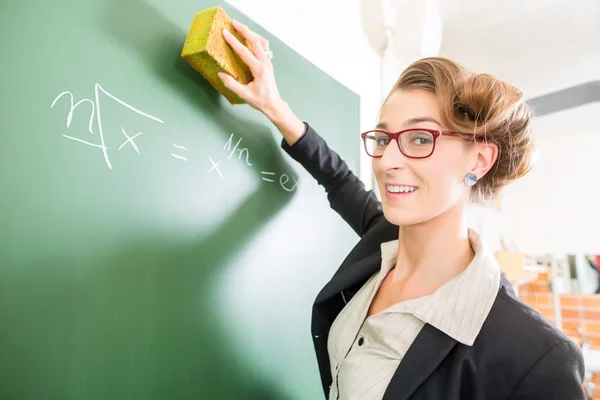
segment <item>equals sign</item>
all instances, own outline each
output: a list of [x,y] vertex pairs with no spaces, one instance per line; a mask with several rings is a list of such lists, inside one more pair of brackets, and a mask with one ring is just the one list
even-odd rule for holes
[[[177,155],[173,153],[170,154],[175,158],[180,159],[185,161],[189,161],[185,157]],[[183,146],[178,145],[174,143],[173,142],[173,146],[178,149],[185,150],[183,151],[188,151],[188,149]]]
[[[276,174],[273,172],[269,172],[261,171],[262,176],[263,175],[269,176],[273,176]],[[265,181],[270,182],[274,182],[274,180],[272,179],[267,178],[263,176],[262,179]]]

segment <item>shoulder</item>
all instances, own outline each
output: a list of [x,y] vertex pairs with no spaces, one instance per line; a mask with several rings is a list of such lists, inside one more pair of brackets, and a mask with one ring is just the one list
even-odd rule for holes
[[494,305],[491,310],[489,318],[490,322],[498,332],[502,332],[505,336],[507,340],[514,339],[519,339],[520,342],[526,342],[530,341],[533,343],[527,343],[535,347],[548,348],[565,341],[572,341],[569,337],[552,323],[538,311],[523,302],[512,293],[504,283],[500,289]]
[[498,361],[510,369],[517,382],[530,375],[532,370],[544,370],[553,368],[559,370],[566,368],[570,370],[571,376],[582,375],[583,356],[579,348],[567,335],[546,319],[543,315],[520,300],[504,284],[500,289],[498,295],[475,343],[486,349],[494,361]]
[[497,345],[503,345],[522,350],[524,354],[530,354],[534,358],[544,353],[549,349],[563,342],[572,342],[568,336],[545,318],[542,314],[517,298],[504,280],[480,334],[482,340],[489,334]]
[[515,296],[505,279],[489,314],[471,350],[476,353],[482,365],[491,366],[495,372],[490,379],[490,387],[497,387],[499,378],[515,399],[540,398],[550,399],[579,398],[583,381],[584,365],[582,352],[572,340],[537,311],[521,301]]

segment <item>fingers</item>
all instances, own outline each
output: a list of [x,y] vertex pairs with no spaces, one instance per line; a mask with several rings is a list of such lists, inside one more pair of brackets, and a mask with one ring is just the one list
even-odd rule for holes
[[268,63],[271,63],[271,59],[267,54],[270,50],[270,48],[268,40],[262,37],[260,37],[261,41],[264,51],[265,57]]
[[223,35],[225,40],[240,57],[243,62],[248,66],[253,74],[260,67],[260,63],[256,56],[231,33],[227,29],[223,29]]
[[263,62],[271,59],[265,54],[268,47],[265,47],[265,40],[259,35],[251,30],[245,25],[236,20],[232,20],[232,24],[235,29],[249,42],[253,50],[255,57],[259,60]]
[[218,72],[217,74],[222,81],[225,86],[236,94],[245,101],[248,102],[249,97],[251,92],[245,85],[239,82],[229,74],[222,72]]
[[269,45],[268,41],[264,37],[260,37],[262,45],[264,50],[269,50]]

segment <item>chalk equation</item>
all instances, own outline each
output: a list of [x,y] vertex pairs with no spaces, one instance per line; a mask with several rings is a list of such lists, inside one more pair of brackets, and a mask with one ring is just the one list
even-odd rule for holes
[[[185,157],[184,156],[172,153],[171,152],[171,156],[177,159],[185,161],[187,161],[189,160]],[[181,150],[187,152],[188,150],[186,147],[173,143],[173,147],[179,150]]]
[[[107,91],[97,82],[94,87],[94,102],[91,99],[85,98],[74,103],[74,95],[69,91],[64,91],[54,98],[49,108],[53,108],[61,98],[68,96],[70,103],[70,107],[66,121],[66,127],[69,128],[76,108],[84,104],[90,104],[90,115],[88,123],[88,132],[94,135],[93,126],[95,120],[98,130],[98,141],[92,142],[79,138],[67,135],[63,135],[65,138],[82,143],[89,146],[101,149],[105,162],[109,169],[113,169],[105,142],[101,113],[100,92],[104,94],[124,107],[142,116],[160,123],[164,123],[164,121],[140,110],[130,105]],[[140,132],[130,138],[124,128],[120,128],[122,133],[126,139],[118,150],[129,144],[133,147],[135,151],[139,154],[139,148],[133,140],[143,133]]]
[[[227,157],[227,161],[231,160],[232,157],[237,154],[237,159],[241,161],[246,165],[250,167],[253,166],[249,159],[250,155],[249,151],[247,148],[240,146],[243,139],[241,136],[236,142],[235,134],[233,132],[225,144],[224,149],[228,152]],[[277,177],[277,176],[276,172],[268,171],[261,171],[261,176],[262,180],[268,183],[275,183],[277,178],[277,181],[283,190],[290,192],[294,191],[298,187],[299,182],[295,177],[291,177],[286,174],[282,174]],[[222,162],[222,159],[216,162],[214,160],[211,155],[208,157],[211,167],[207,172],[207,174],[215,173],[219,175],[221,179],[225,179],[219,167]],[[290,182],[291,179],[294,182]]]
[[[100,84],[96,83],[94,87],[94,99],[85,98],[75,101],[76,97],[69,91],[63,91],[54,98],[50,106],[52,109],[63,98],[69,99],[69,108],[66,118],[66,128],[70,128],[74,113],[78,107],[86,105],[89,110],[89,118],[87,122],[87,133],[95,136],[94,125],[97,129],[96,140],[68,135],[61,135],[65,138],[101,150],[106,164],[109,169],[113,169],[105,139],[101,111],[101,93],[127,109],[145,118],[164,124],[163,120],[133,106],[104,89]],[[227,152],[226,161],[231,161],[234,157],[249,167],[254,166],[250,161],[250,150],[242,146],[243,137],[237,138],[233,132],[223,147]],[[298,188],[299,183],[297,179],[286,174],[280,174],[270,171],[260,171],[262,181],[272,184],[277,182],[284,191],[291,192]],[[124,140],[116,151],[120,151],[126,148],[130,148],[140,155],[140,148],[135,140],[145,132],[129,133],[122,126],[120,130]],[[188,162],[188,148],[178,143],[172,143],[171,157],[182,162]],[[225,179],[224,175],[220,168],[223,158],[216,161],[210,155],[207,160],[210,166],[206,173],[218,175],[221,179]]]

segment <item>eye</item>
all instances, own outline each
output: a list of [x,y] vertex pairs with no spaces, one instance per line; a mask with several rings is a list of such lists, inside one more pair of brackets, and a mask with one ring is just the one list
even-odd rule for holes
[[431,134],[424,132],[422,133],[417,133],[411,137],[411,144],[419,146],[426,145],[430,145],[433,141]]
[[378,146],[387,146],[389,143],[389,139],[388,137],[384,135],[385,136],[380,136],[376,138],[376,142]]

